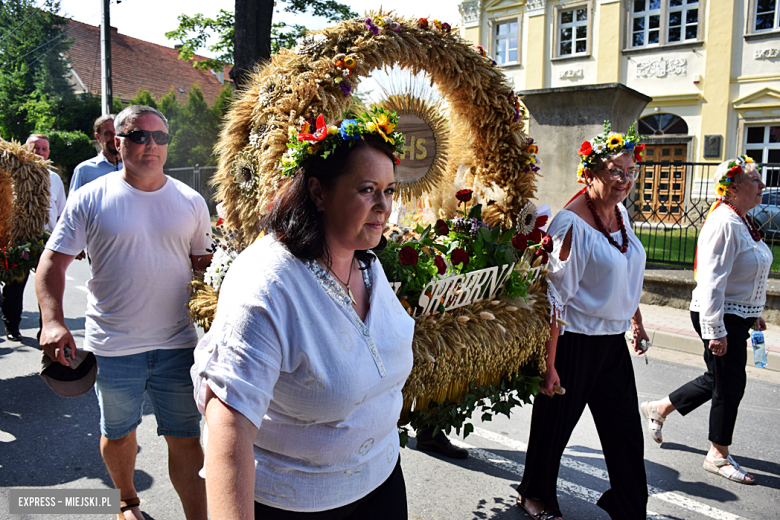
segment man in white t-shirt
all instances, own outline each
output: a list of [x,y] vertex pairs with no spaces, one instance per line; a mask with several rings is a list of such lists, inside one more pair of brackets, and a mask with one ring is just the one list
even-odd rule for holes
[[[3,286],[2,293],[3,297],[2,302],[3,317],[6,327],[7,339],[19,342],[22,338],[20,330],[21,316],[23,309],[23,295],[28,278],[26,275],[23,280],[8,283]],[[59,217],[64,210],[66,199],[63,182],[58,174],[49,169],[50,179],[49,218],[44,228],[51,232],[54,228]],[[48,160],[50,153],[50,148],[48,136],[41,134],[32,134],[27,139],[25,145],[43,159]]]
[[115,119],[117,146],[125,163],[122,170],[98,178],[72,194],[37,269],[36,288],[44,317],[40,344],[48,356],[66,366],[74,356],[77,346],[64,321],[62,302],[66,271],[76,254],[88,247],[92,260],[83,350],[96,354],[98,370],[96,386],[101,412],[101,453],[116,488],[120,489],[124,518],[142,520],[133,477],[137,447],[135,431],[141,421],[144,393],[153,404],[160,435],[165,436],[169,451],[169,475],[182,503],[187,520],[207,518],[204,481],[197,475],[204,461],[200,441],[200,417],[193,396],[193,387],[189,376],[197,334],[186,313],[187,292],[193,269],[203,270],[210,260],[210,222],[206,203],[198,193],[163,173],[169,139],[167,119],[157,110],[137,104],[123,110]]

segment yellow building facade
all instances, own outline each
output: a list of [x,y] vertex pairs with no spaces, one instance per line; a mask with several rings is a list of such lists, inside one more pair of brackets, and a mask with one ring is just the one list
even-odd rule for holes
[[[460,3],[462,36],[477,45],[482,45],[510,79],[516,91],[592,85],[618,82],[653,98],[641,115],[639,131],[650,136],[648,140],[655,160],[716,163],[746,152],[762,163],[780,163],[780,1],[771,0],[467,0]],[[769,185],[780,185],[778,169],[764,168]]]

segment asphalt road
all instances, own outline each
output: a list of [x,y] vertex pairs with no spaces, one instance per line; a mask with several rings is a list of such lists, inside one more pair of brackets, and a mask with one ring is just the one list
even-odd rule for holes
[[[671,416],[664,428],[666,442],[659,448],[645,432],[645,457],[651,496],[648,518],[659,519],[773,520],[780,518],[780,450],[777,441],[780,424],[780,377],[764,371],[749,371],[759,377],[750,377],[740,411],[732,452],[736,459],[757,477],[757,485],[751,487],[729,482],[704,471],[701,465],[707,449],[708,405],[685,417]],[[112,487],[99,453],[99,412],[94,392],[73,400],[56,397],[37,375],[41,353],[34,338],[37,327],[37,311],[32,278],[27,287],[22,327],[25,340],[20,344],[0,340],[0,515],[0,519],[11,518],[8,512],[8,488],[17,487],[81,488],[86,489]],[[526,518],[515,506],[516,486],[522,476],[531,412],[530,406],[514,410],[511,419],[499,418],[485,424],[475,420],[476,431],[465,439],[453,437],[454,441],[470,449],[470,459],[455,461],[415,450],[414,438],[400,453],[407,485],[410,518],[419,520],[516,519]],[[594,503],[608,487],[607,474],[594,424],[587,411],[573,434],[561,468],[559,484],[560,503],[567,520],[609,518]],[[147,519],[164,520],[185,518],[168,477],[165,442],[156,436],[156,423],[150,406],[146,407],[138,435],[140,447],[135,478]],[[651,350],[649,364],[635,358],[634,365],[641,401],[662,396],[701,373],[702,362],[696,356]],[[87,262],[75,262],[68,271],[65,317],[79,343],[83,337],[88,269]],[[13,518],[58,518],[54,516],[13,516]],[[112,515],[92,515],[85,518],[110,519]]]

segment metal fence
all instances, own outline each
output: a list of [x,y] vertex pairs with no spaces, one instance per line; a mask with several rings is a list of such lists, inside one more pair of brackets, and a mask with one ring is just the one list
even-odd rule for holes
[[195,190],[203,196],[207,203],[210,215],[216,215],[216,202],[212,199],[215,191],[211,186],[209,182],[217,170],[217,167],[201,167],[197,165],[194,167],[176,168],[166,169],[165,174],[186,184]]
[[[715,198],[713,176],[718,164],[683,162],[647,162],[641,164],[640,173],[633,192],[625,202],[633,229],[645,247],[648,264],[688,269],[693,268],[697,240],[706,215]],[[776,277],[780,274],[780,207],[780,164],[760,164],[762,176],[767,186],[762,204],[749,213],[764,233],[765,240],[772,250],[778,263],[774,264],[771,274]]]

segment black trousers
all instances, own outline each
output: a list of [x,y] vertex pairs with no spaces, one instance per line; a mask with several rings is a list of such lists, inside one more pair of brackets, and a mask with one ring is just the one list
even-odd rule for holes
[[282,510],[255,502],[255,519],[260,520],[365,520],[404,520],[408,519],[405,483],[399,459],[393,471],[386,481],[366,496],[350,504],[334,509],[318,512],[298,512]]
[[[731,446],[739,407],[746,385],[747,340],[750,335],[749,331],[757,318],[743,318],[730,314],[724,314],[724,323],[727,334],[727,350],[724,356],[715,356],[709,349],[709,340],[703,340],[704,348],[704,358],[707,368],[705,373],[674,391],[669,396],[670,401],[683,416],[689,413],[708,401],[712,400],[709,422],[709,441],[722,446]],[[701,338],[699,313],[691,311],[691,317],[694,327]]]
[[23,280],[4,284],[2,291],[2,302],[1,306],[3,317],[7,333],[14,332],[18,332],[20,326],[23,304],[23,297],[26,284],[28,279],[28,275],[26,275]]
[[549,397],[539,394],[534,401],[530,436],[523,479],[517,491],[524,497],[542,501],[549,512],[562,517],[557,498],[557,481],[561,458],[574,428],[587,405],[594,418],[609,474],[611,488],[601,496],[597,504],[616,520],[645,520],[648,494],[643,456],[644,444],[635,380],[630,355],[623,335],[591,336],[567,332],[558,339],[555,366],[566,392],[563,396]]

